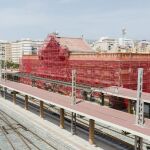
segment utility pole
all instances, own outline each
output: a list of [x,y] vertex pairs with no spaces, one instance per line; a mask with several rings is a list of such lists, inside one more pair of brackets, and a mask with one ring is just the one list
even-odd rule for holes
[[[138,79],[137,92],[137,96],[136,111],[136,125],[143,126],[144,122],[144,103],[142,99],[142,95],[143,81],[143,68],[139,68],[138,71]],[[135,150],[142,150],[143,148],[142,149],[143,145],[143,138],[136,136],[135,137]]]
[[[72,70],[72,98],[71,105],[75,105],[76,103],[76,70]],[[73,113],[72,111],[71,116],[71,133],[73,136],[76,132],[76,113]]]

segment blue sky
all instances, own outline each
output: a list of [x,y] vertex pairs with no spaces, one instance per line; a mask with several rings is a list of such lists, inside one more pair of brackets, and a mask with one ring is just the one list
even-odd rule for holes
[[102,36],[119,37],[121,36],[121,30],[124,26],[127,30],[127,37],[135,39],[146,39],[150,40],[150,0],[0,0],[0,19],[1,17],[0,26],[0,39],[7,40],[14,40],[27,37],[35,39],[42,39],[46,37],[48,33],[55,31],[59,32],[60,36],[64,36],[79,37],[83,34],[86,39],[97,39]]

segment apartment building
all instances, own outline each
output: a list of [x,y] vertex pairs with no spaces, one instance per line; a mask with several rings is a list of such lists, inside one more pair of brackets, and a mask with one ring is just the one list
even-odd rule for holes
[[18,41],[12,42],[11,46],[12,50],[12,60],[14,63],[18,63],[19,65],[19,62],[20,58],[24,55],[28,55],[37,54],[38,49],[42,44],[44,42],[40,41],[33,41],[30,39],[23,39]]
[[102,37],[92,45],[92,48],[97,51],[102,52],[108,52],[112,53],[117,52],[131,52],[134,48],[134,41],[130,39],[118,38],[119,39],[115,38],[106,37]]
[[43,46],[43,42],[45,41],[42,40],[36,40],[32,41],[33,45],[33,49],[32,54],[35,55],[37,54],[39,49]]
[[145,40],[143,40],[138,42],[137,42],[135,47],[136,51],[136,52],[141,53],[150,53],[150,42]]
[[12,54],[11,47],[11,43],[7,41],[0,41],[0,56],[2,60],[11,61],[12,59]]

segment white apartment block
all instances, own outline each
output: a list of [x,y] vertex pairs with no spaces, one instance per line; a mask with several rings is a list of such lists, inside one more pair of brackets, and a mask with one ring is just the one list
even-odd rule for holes
[[36,40],[34,41],[33,42],[33,49],[32,54],[34,55],[38,54],[38,50],[43,46],[44,42],[45,41],[40,40]]
[[141,53],[150,53],[150,42],[145,40],[137,42],[135,48],[136,46],[136,52]]
[[14,63],[18,63],[19,65],[19,62],[22,56],[24,55],[28,55],[37,54],[37,49],[41,46],[43,42],[41,41],[33,41],[30,39],[24,39],[14,42],[12,42],[12,47],[11,45],[12,51],[12,60]]
[[0,41],[0,59],[8,61],[11,61],[12,59],[11,45],[11,43],[6,41]]
[[117,52],[131,52],[134,48],[134,41],[130,39],[118,38],[120,39],[111,38],[107,37],[103,37],[101,38],[92,45],[94,46],[92,46],[94,50],[101,52],[108,52],[112,53]]
[[116,39],[105,37],[101,37],[100,39],[93,44],[93,49],[97,51],[104,52],[110,52],[115,51],[117,47],[117,43]]
[[12,47],[12,61],[15,63],[19,63],[19,59],[21,58],[23,54],[22,47],[20,41],[15,41],[17,42],[12,42],[11,49]]

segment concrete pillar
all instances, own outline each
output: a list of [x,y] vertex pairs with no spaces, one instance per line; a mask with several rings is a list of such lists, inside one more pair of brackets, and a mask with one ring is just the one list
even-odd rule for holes
[[95,121],[92,119],[90,119],[89,122],[89,142],[90,144],[94,144],[94,133]]
[[16,91],[13,91],[12,95],[13,93],[13,103],[16,104]]
[[64,126],[64,109],[62,108],[60,108],[60,128],[62,128],[63,130]]
[[25,95],[25,109],[28,110],[28,95]]
[[40,101],[40,117],[43,118],[44,118],[44,113],[43,106],[44,102],[42,101]]

